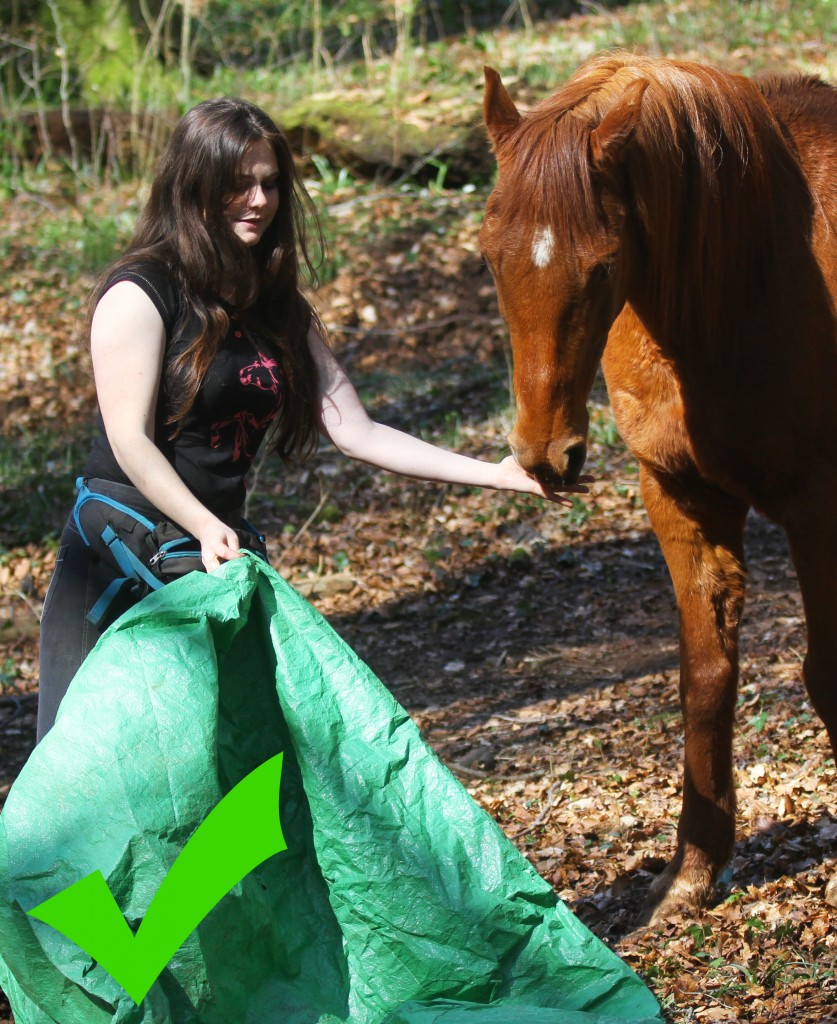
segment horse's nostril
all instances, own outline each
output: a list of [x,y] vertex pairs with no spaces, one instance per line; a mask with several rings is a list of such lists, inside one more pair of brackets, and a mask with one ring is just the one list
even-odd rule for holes
[[567,468],[564,478],[565,483],[572,484],[576,482],[586,461],[586,445],[583,443],[578,443],[573,445],[566,450]]

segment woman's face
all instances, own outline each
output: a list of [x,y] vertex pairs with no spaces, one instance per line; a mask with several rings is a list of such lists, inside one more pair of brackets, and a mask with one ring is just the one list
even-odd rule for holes
[[224,215],[234,235],[250,247],[258,243],[278,210],[279,202],[278,178],[279,174],[275,152],[270,144],[264,140],[258,140],[246,149],[238,172],[236,187],[232,197],[225,206]]

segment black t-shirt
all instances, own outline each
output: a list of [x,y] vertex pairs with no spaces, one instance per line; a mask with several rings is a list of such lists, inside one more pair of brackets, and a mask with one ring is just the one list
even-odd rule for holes
[[[171,363],[195,338],[201,326],[196,315],[189,313],[179,290],[164,267],[148,261],[113,274],[105,289],[127,279],[142,288],[160,313],[166,330],[166,348],[155,418],[155,442],[193,494],[222,520],[243,506],[245,497],[245,476],[273,419],[279,411],[284,389],[284,379],[276,350],[251,317],[243,318],[230,309],[230,326],[175,440],[170,439],[174,426],[166,423],[177,386]],[[84,470],[84,475],[121,483],[131,483],[117,463],[99,415],[99,431]]]

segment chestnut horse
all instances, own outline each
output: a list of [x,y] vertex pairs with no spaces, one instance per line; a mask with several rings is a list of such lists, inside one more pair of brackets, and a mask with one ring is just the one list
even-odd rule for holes
[[493,273],[511,336],[517,418],[509,440],[519,463],[549,487],[575,482],[585,460],[589,394],[600,359],[619,431],[639,462],[643,498],[673,579],[680,616],[680,694],[685,730],[683,806],[674,858],[651,891],[657,919],[684,905],[697,907],[711,900],[718,871],[732,852],[735,816],[732,741],[738,670],[738,631],[744,596],[743,528],[750,507],[785,527],[801,589],[809,635],[803,678],[837,752],[837,90],[810,76],[754,81],[695,63],[608,53],[586,63],[567,84],[524,116],[519,113],[494,70],[486,68],[485,119],[498,163],[499,179],[486,207],[481,246]]

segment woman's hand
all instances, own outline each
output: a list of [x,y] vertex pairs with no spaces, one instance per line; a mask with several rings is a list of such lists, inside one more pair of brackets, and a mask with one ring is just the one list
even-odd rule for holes
[[213,516],[195,537],[200,541],[202,562],[208,573],[218,568],[222,562],[228,561],[242,556],[237,535],[232,529]]
[[495,486],[499,489],[505,489],[534,494],[567,507],[573,507],[573,500],[566,495],[573,494],[589,494],[589,489],[585,485],[592,482],[594,478],[590,476],[581,476],[576,484],[563,487],[559,490],[552,490],[545,487],[532,475],[525,471],[517,462],[514,457],[509,455],[496,465],[498,480]]

